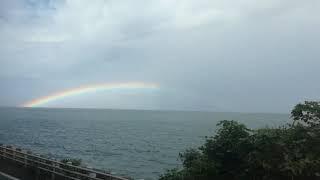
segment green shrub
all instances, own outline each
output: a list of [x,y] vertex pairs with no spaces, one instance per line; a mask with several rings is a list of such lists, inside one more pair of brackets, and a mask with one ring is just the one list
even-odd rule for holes
[[67,159],[62,159],[61,162],[67,164],[69,162],[71,162],[71,165],[76,166],[80,166],[82,162],[82,160],[80,159],[73,159],[65,158]]
[[222,180],[279,180],[286,179],[290,180],[309,179],[320,179],[320,102],[306,102],[303,104],[299,104],[293,109],[291,114],[294,121],[292,124],[277,128],[266,128],[254,130],[250,130],[246,126],[235,121],[229,121],[225,120],[218,123],[218,132],[212,137],[207,138],[203,146],[196,149],[189,149],[179,155],[182,162],[182,168],[169,170],[160,176],[160,180],[207,180],[211,179]]

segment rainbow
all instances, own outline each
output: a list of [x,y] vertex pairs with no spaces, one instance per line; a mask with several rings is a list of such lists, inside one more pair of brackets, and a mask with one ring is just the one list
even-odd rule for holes
[[116,92],[126,90],[155,90],[160,89],[158,85],[154,83],[136,82],[130,82],[128,83],[114,83],[100,84],[83,86],[59,92],[46,96],[34,99],[21,105],[23,107],[40,107],[48,103],[66,98],[68,97],[75,96],[88,93],[92,93],[100,91],[112,91]]

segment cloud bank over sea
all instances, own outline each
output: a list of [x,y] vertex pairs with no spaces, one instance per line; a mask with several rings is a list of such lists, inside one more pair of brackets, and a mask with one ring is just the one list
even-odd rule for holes
[[309,99],[319,99],[320,85],[319,81],[320,53],[320,2],[316,0],[301,1],[295,0],[264,0],[260,1],[248,0],[235,1],[223,0],[212,1],[208,0],[160,0],[141,0],[137,1],[99,0],[86,1],[72,0],[2,0],[0,6],[0,106],[18,106],[25,102],[62,91],[90,84],[132,82],[152,82],[160,85],[162,89],[154,93],[137,92],[112,94],[107,92],[101,92],[83,96],[79,96],[51,103],[47,107],[79,107],[149,109],[196,110],[256,112],[288,112],[297,102]]

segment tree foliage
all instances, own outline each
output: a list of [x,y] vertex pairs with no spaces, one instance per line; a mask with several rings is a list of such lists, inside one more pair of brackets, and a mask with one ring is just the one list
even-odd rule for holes
[[320,107],[319,102],[304,102],[306,103],[296,105],[291,114],[294,124],[276,128],[266,128],[253,130],[249,129],[244,125],[235,121],[229,121],[225,120],[218,123],[219,129],[215,135],[206,139],[205,144],[197,149],[189,149],[179,155],[182,162],[182,168],[169,170],[164,174],[160,176],[159,180],[207,180],[212,179],[223,180],[265,180],[270,179],[275,180],[286,179],[290,180],[311,179],[320,179],[320,134],[319,127]]
[[310,126],[316,126],[320,124],[320,102],[312,101],[305,101],[304,103],[300,103],[296,105],[294,109],[292,110],[291,115],[294,121],[301,122],[306,124]]

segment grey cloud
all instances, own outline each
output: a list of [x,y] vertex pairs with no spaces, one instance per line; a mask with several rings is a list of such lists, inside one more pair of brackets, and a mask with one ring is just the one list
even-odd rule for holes
[[[31,8],[20,5],[9,5],[5,2],[0,14],[9,20],[0,22],[1,55],[0,64],[0,83],[15,90],[11,94],[7,87],[0,96],[2,105],[16,106],[28,99],[45,95],[58,91],[91,83],[138,81],[154,82],[160,84],[162,90],[154,94],[118,95],[96,94],[70,99],[63,103],[55,102],[51,106],[62,106],[121,108],[205,110],[260,112],[287,112],[295,103],[307,99],[319,99],[320,86],[317,80],[320,54],[318,50],[320,40],[318,34],[320,29],[319,2],[314,0],[302,3],[301,1],[259,1],[247,0],[238,2],[224,1],[196,1],[192,0],[182,1],[96,1],[63,1],[42,5],[34,4]],[[45,15],[41,17],[29,16],[31,23],[21,23],[19,15],[14,15],[15,20],[9,18],[14,11],[39,11]],[[24,92],[17,91],[23,87]]]

